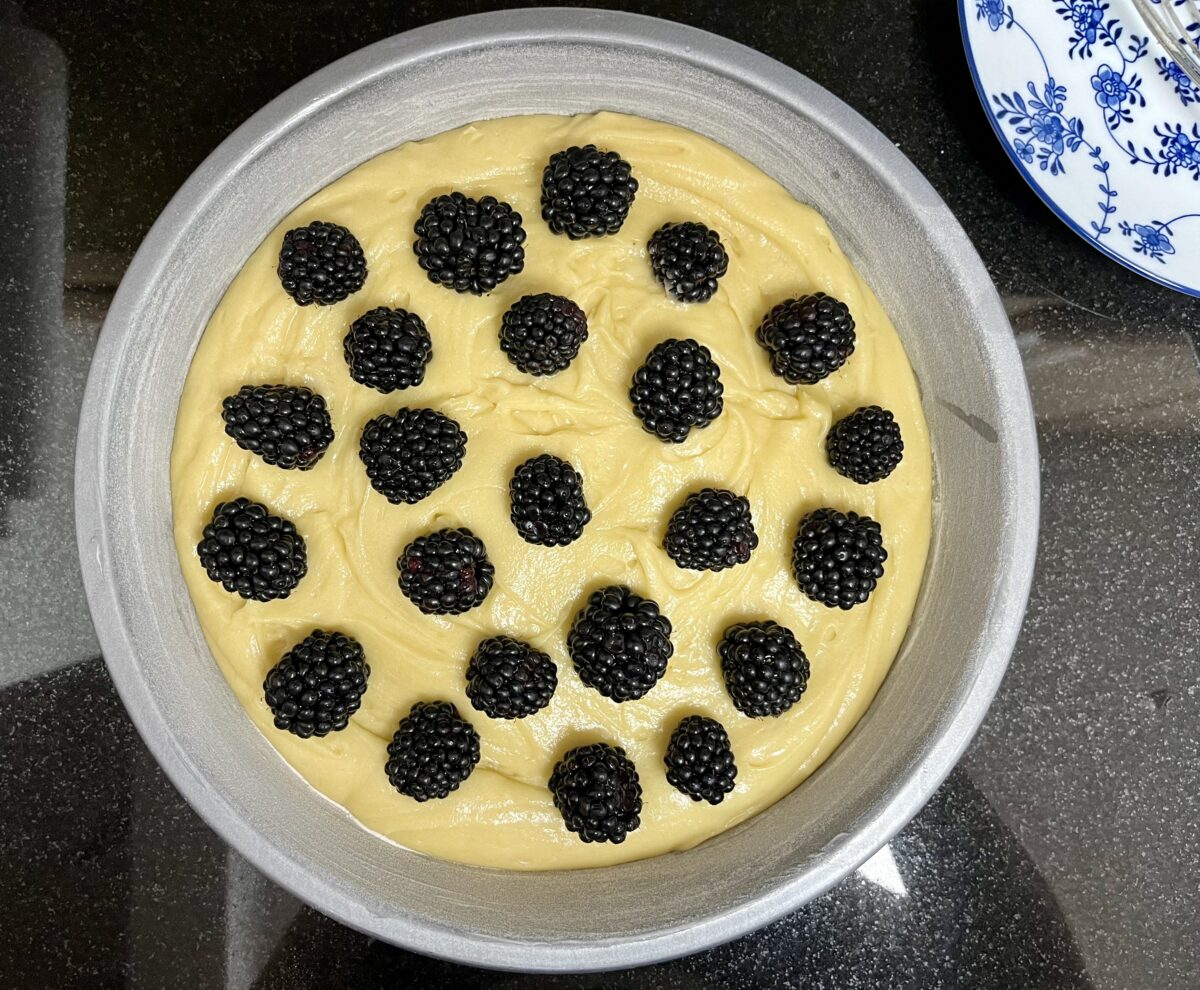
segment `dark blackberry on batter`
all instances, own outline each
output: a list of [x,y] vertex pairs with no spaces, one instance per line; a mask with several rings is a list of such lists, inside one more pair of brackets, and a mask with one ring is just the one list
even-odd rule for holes
[[671,639],[671,624],[654,601],[643,598],[624,586],[611,586],[595,591],[576,616],[567,640],[568,651],[582,682],[617,702],[635,700],[645,695],[663,676],[674,649]]
[[880,525],[870,517],[852,512],[844,513],[831,508],[822,508],[809,513],[800,523],[793,547],[793,570],[801,590],[810,598],[827,606],[847,610],[866,601],[883,575],[887,552],[883,545]]
[[587,319],[582,309],[568,298],[547,293],[523,296],[503,316],[500,333],[500,346],[515,366],[524,373],[540,376],[554,374],[568,367],[578,354],[588,335]]
[[821,292],[781,302],[765,315],[756,333],[757,342],[768,352],[774,373],[792,384],[814,384],[841,368],[855,350],[855,321],[844,303]]
[[267,507],[243,497],[216,505],[210,524],[205,526],[196,552],[210,579],[246,599],[264,602],[288,597],[307,571],[307,558],[305,542],[289,519],[271,514]]
[[887,478],[902,460],[904,447],[899,426],[891,412],[874,405],[857,409],[836,423],[827,436],[826,446],[829,462],[839,473],[859,484],[869,484]]
[[721,804],[726,794],[734,789],[737,770],[728,733],[717,720],[704,716],[693,715],[683,718],[671,736],[665,756],[668,783],[695,801],[703,800],[712,805]]
[[512,522],[523,539],[528,543],[549,546],[565,546],[579,538],[592,515],[585,502],[581,476],[569,462],[549,454],[543,454],[526,460],[516,470],[509,486]]
[[725,684],[735,707],[749,717],[772,717],[781,715],[799,700],[805,691],[810,671],[809,662],[792,632],[776,622],[768,620],[735,624],[726,630],[718,647]]
[[677,565],[685,569],[719,571],[748,561],[758,542],[747,498],[722,489],[707,488],[689,495],[670,518],[664,541],[664,549]]
[[480,759],[480,742],[478,734],[471,724],[462,718],[453,704],[445,701],[414,703],[409,715],[402,719],[387,750],[388,758],[385,769],[389,781],[397,791],[420,802],[445,798],[467,779]]
[[717,291],[718,281],[728,270],[729,259],[717,232],[699,222],[666,223],[656,231],[649,241],[648,251],[654,275],[672,297],[681,302],[700,303],[708,301]]
[[236,441],[239,447],[261,456],[266,463],[285,469],[308,470],[319,461],[334,439],[331,419],[324,397],[306,388],[281,385],[245,385],[234,395],[226,397],[221,405],[226,434]]
[[414,253],[430,281],[462,293],[482,294],[492,291],[496,286],[523,269],[525,232],[521,216],[508,204],[487,195],[478,200],[457,192],[433,198],[422,210],[415,224]]
[[370,672],[361,644],[344,633],[316,630],[290,649],[267,674],[263,685],[265,701],[274,716],[274,726],[303,738],[320,737],[345,728],[350,717],[359,709]]
[[602,151],[590,144],[583,147],[573,146],[551,156],[543,174],[541,203],[542,216],[553,233],[567,235],[571,240],[613,234],[619,231],[628,214],[638,187],[636,179],[632,176],[630,164],[613,151]]
[[394,415],[381,415],[367,423],[362,432],[359,453],[373,488],[394,504],[415,503],[426,497],[451,478],[461,466],[468,438],[456,421],[438,411],[426,408],[402,408]]
[[321,221],[315,221],[305,226],[290,230],[284,234],[276,270],[284,290],[300,305],[330,305],[340,301],[362,288],[367,275],[367,265],[361,245],[346,227]]
[[679,340],[671,338],[657,345],[649,354],[644,363],[635,373],[630,391],[634,411],[646,430],[666,442],[678,443],[686,440],[691,429],[707,427],[723,410],[723,388],[720,378],[720,370],[708,349],[692,339]]
[[603,743],[596,743],[569,750],[555,767],[548,785],[554,800],[568,830],[579,835],[582,842],[623,842],[628,833],[639,828],[642,805],[642,791],[636,767],[626,756],[622,748]]
[[401,308],[377,307],[360,316],[352,325],[343,342],[344,355],[352,377],[355,381],[385,393],[420,385],[424,378],[426,368],[432,357],[432,340],[424,321],[417,315]]
[[467,528],[450,528],[419,536],[407,545],[398,561],[400,589],[409,600],[425,614],[461,614],[482,604],[491,589],[494,578],[494,568],[487,556],[485,544]]
[[503,635],[482,640],[468,664],[466,694],[475,708],[493,719],[520,719],[536,713],[549,704],[557,685],[557,669],[550,656],[526,643]]

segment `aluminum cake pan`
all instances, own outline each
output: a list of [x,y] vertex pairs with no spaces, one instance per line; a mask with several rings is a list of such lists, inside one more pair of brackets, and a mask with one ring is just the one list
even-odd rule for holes
[[[494,13],[440,23],[380,42],[331,65],[286,92],[245,123],[198,168],[153,226],[115,295],[97,349],[80,418],[76,503],[79,546],[89,603],[112,678],[146,743],[180,791],[215,830],[266,874],[329,916],[388,941],[430,954],[488,967],[536,971],[576,971],[628,967],[699,951],[776,919],[826,890],[872,855],[920,809],[966,748],[1001,680],[1024,613],[1037,541],[1038,465],[1033,417],[1019,356],[1002,305],[973,247],[945,205],[912,164],[862,117],[798,73],[750,49],[695,29],[631,14],[540,8]],[[336,177],[383,150],[478,119],[532,112],[575,113],[603,108],[667,120],[726,143],[821,211],[898,326],[922,389],[936,464],[934,537],[924,585],[905,645],[872,707],[844,743],[808,781],[763,814],[692,850],[601,870],[531,874],[482,869],[434,860],[382,842],[296,776],[246,718],[208,652],[181,576],[171,532],[169,458],[176,408],[191,355],[213,308],[249,254],[289,210]]]

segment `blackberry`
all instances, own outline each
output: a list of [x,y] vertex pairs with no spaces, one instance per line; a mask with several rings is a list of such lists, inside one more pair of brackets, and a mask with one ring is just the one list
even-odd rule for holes
[[462,293],[482,294],[491,291],[510,276],[521,272],[524,266],[524,243],[526,236],[521,217],[510,205],[489,196],[476,200],[458,192],[433,198],[422,210],[415,224],[414,253],[430,281]]
[[344,340],[344,355],[352,377],[355,381],[385,393],[420,385],[432,356],[432,340],[425,323],[419,316],[401,308],[378,307],[369,311],[354,321]]
[[316,630],[288,651],[266,676],[263,687],[266,703],[274,715],[274,726],[303,738],[320,737],[345,728],[350,717],[359,709],[370,673],[362,646],[354,639],[341,633]]
[[466,694],[475,708],[493,719],[519,719],[536,713],[549,703],[557,686],[557,668],[549,656],[526,643],[504,636],[486,639],[480,643],[468,665]]
[[401,408],[394,416],[380,415],[366,424],[361,437],[359,453],[373,488],[394,504],[415,503],[426,497],[452,477],[462,464],[468,438],[457,422],[444,414],[428,408]]
[[266,506],[243,497],[216,505],[210,524],[204,527],[197,551],[201,563],[212,580],[245,599],[264,602],[288,597],[307,571],[306,544],[290,520],[270,513]]
[[626,218],[639,185],[631,173],[631,166],[614,151],[601,151],[593,144],[582,147],[574,146],[551,155],[543,174],[541,205],[543,218],[555,234],[566,234],[572,240],[618,233]]
[[318,462],[334,439],[331,418],[324,398],[306,388],[281,385],[245,385],[234,395],[226,397],[222,404],[222,417],[225,423],[225,431],[241,448],[261,456],[266,463],[285,469],[308,470]]
[[775,622],[769,620],[735,624],[726,630],[718,648],[726,688],[736,708],[749,717],[778,716],[790,709],[801,697],[806,689],[810,668],[802,648],[791,631]]
[[504,315],[500,332],[500,347],[520,371],[537,376],[550,375],[567,368],[577,355],[588,334],[587,319],[582,309],[568,298],[546,293],[522,296]]
[[726,490],[706,488],[688,496],[669,521],[663,545],[669,556],[683,569],[719,571],[748,561],[759,540],[754,529],[748,498]]
[[718,289],[718,280],[727,273],[729,259],[717,232],[700,223],[693,222],[665,223],[652,236],[647,247],[654,275],[672,297],[681,302],[700,303],[708,301]]
[[642,698],[664,674],[673,651],[671,622],[660,613],[657,603],[639,596],[625,586],[610,586],[594,592],[576,616],[567,640],[568,651],[583,683],[618,703]]
[[299,305],[330,305],[341,301],[363,287],[368,271],[361,244],[348,229],[342,226],[321,221],[315,221],[305,226],[290,230],[284,235],[278,262],[277,272],[284,290]]
[[899,426],[891,412],[878,406],[870,406],[857,409],[834,425],[827,436],[826,447],[830,464],[841,474],[859,484],[867,484],[887,478],[902,460],[904,447]]
[[389,781],[397,791],[420,802],[445,798],[467,779],[480,759],[480,738],[472,725],[461,717],[453,703],[444,701],[414,703],[408,716],[401,719],[391,742],[387,747],[388,759],[385,768]]
[[509,486],[512,522],[523,539],[528,543],[549,546],[565,546],[579,538],[591,515],[584,498],[581,476],[569,462],[549,454],[543,454],[525,461],[516,470]]
[[494,568],[487,557],[485,545],[468,528],[442,529],[419,537],[406,546],[398,561],[399,585],[403,594],[425,614],[461,614],[481,604],[489,593],[494,579]]
[[723,411],[723,387],[720,380],[720,370],[708,349],[694,340],[669,339],[655,346],[634,375],[630,393],[634,411],[646,430],[666,442],[678,443],[684,441],[693,427],[705,428]]
[[768,352],[774,373],[792,384],[815,384],[843,366],[855,349],[855,323],[846,304],[821,292],[782,302],[769,311],[763,319],[756,333],[757,342]]
[[884,572],[883,564],[888,556],[883,544],[880,525],[868,516],[841,512],[831,508],[822,508],[809,513],[800,523],[793,547],[793,571],[802,591],[810,598],[827,606],[847,610],[866,601]]
[[734,789],[737,770],[728,733],[719,722],[709,717],[694,715],[683,718],[671,736],[665,756],[668,783],[697,802],[703,800],[712,805],[721,804],[726,794]]
[[626,756],[622,748],[603,743],[596,743],[575,748],[567,752],[554,768],[548,786],[568,830],[578,834],[582,842],[623,842],[628,833],[639,828],[642,805],[642,792],[636,767]]

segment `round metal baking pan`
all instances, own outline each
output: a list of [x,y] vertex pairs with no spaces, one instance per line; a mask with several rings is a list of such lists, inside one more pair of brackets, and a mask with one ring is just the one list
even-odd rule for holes
[[[803,76],[752,50],[698,30],[634,15],[544,8],[503,12],[444,22],[380,42],[325,68],[276,99],[231,135],[188,180],[150,231],[118,290],[100,338],[82,411],[77,462],[77,534],[89,602],[111,676],[146,743],[180,791],[217,832],[262,871],[321,911],[357,929],[422,952],[488,967],[554,972],[627,967],[698,951],[768,923],[828,889],[872,855],[918,811],[966,748],[1003,676],[1027,600],[1037,539],[1038,467],[1034,424],[1022,368],[1005,312],[978,257],[949,210],[909,161],[863,118]],[[811,778],[768,811],[694,849],[608,869],[524,874],[464,866],[405,851],[371,834],[292,772],[244,714],[206,648],[182,578],[172,537],[168,465],[177,405],[191,355],[214,307],[247,257],[283,216],[326,183],[387,148],[483,118],[538,112],[569,114],[605,108],[665,120],[696,130],[736,150],[820,210],[899,328],[923,391],[936,468],[934,537],[923,590],[903,650],[869,711],[838,750]]]

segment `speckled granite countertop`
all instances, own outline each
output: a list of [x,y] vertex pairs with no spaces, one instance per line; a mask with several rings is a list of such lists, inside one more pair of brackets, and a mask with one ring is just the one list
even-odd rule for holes
[[843,3],[746,1],[610,4],[692,23],[751,45],[799,69],[859,109],[897,143],[935,184],[972,236],[1009,306],[1030,379],[1041,432],[1044,498],[1040,559],[1025,630],[1000,695],[973,747],[927,808],[858,874],[793,916],[724,948],[656,968],[592,977],[535,979],[465,970],[376,943],[303,907],[223,846],[172,790],[135,735],[100,662],[78,580],[70,505],[75,418],[94,341],[113,290],[148,225],[189,172],[240,121],[288,85],[338,56],[407,27],[492,6],[470,2],[204,2],[0,0],[0,481],[0,985],[18,987],[665,987],[694,988],[1093,987],[1123,990],[1200,988],[1200,503],[1194,494],[1200,471],[1200,305],[1109,263],[1054,220],[1013,171],[979,111],[961,49],[953,6],[941,0],[897,0],[848,15]]

